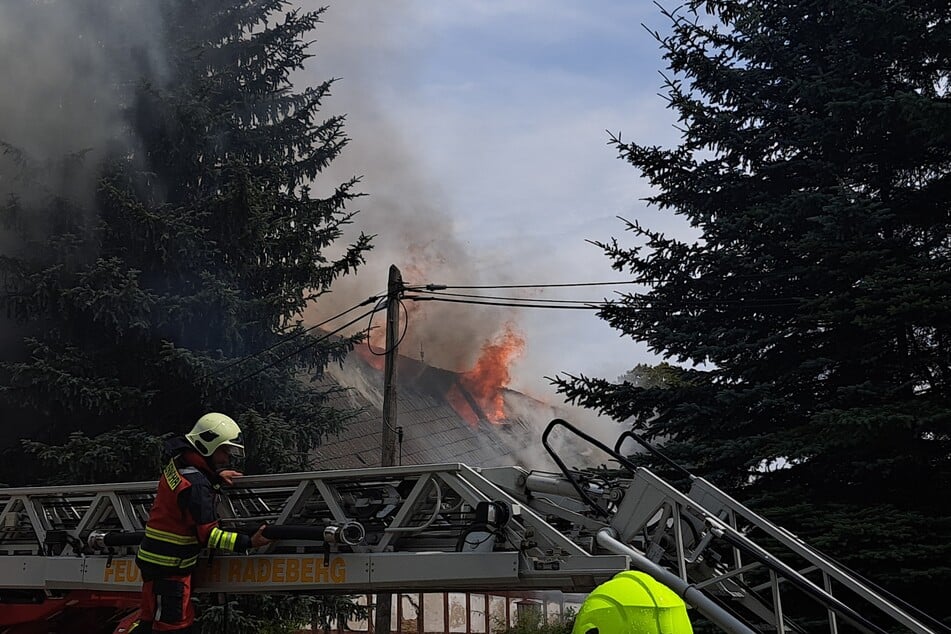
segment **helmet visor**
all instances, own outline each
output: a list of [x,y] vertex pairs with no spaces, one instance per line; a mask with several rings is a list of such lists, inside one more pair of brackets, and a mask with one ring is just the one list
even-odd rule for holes
[[244,447],[240,445],[229,442],[226,442],[221,445],[227,449],[230,457],[234,459],[240,459],[244,458],[245,454]]

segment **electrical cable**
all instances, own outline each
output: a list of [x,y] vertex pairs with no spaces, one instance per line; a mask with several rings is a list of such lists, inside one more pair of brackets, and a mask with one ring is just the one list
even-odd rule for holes
[[[615,302],[596,304],[576,305],[554,304],[544,304],[509,302],[493,301],[480,301],[476,299],[460,299],[426,296],[406,296],[405,299],[413,301],[427,301],[520,308],[535,308],[569,310],[595,310],[599,311],[614,307],[625,308],[629,310],[650,311],[679,312],[680,306],[671,308],[650,306],[626,307]],[[781,304],[756,304],[752,302],[730,299],[740,305],[763,309],[772,308],[790,308],[798,306],[799,302],[792,302]],[[723,302],[696,302],[681,304],[686,308],[709,307],[723,304]]]
[[[366,335],[367,347],[370,353],[377,356],[388,356],[396,349],[405,336],[408,330],[408,311],[399,296],[405,291],[405,286],[400,282],[397,293],[392,293],[392,288],[388,290],[386,298],[386,305],[389,306],[389,301],[395,298],[398,303],[398,307],[402,309],[405,315],[403,332],[399,336],[392,346],[380,353],[375,352],[370,345],[370,339],[369,334],[372,327],[373,317],[381,308],[383,304],[383,299],[379,300],[372,310],[363,316],[369,315],[369,318],[366,330]],[[399,450],[399,464],[402,465],[402,456],[403,430],[402,426],[394,427],[387,418],[386,411],[382,412],[381,419],[386,428],[397,435]]]
[[326,333],[301,347],[242,377],[209,394],[209,396],[224,392],[238,384],[274,367],[281,362],[299,354],[304,351],[315,346],[325,340],[335,335],[350,326],[360,321],[372,313],[373,309],[362,314],[333,331]]
[[[372,296],[367,299],[319,323],[297,332],[259,351],[244,356],[234,360],[224,366],[215,369],[200,376],[198,380],[206,380],[220,375],[227,370],[252,360],[316,329],[336,320],[358,308],[378,300],[379,296]],[[275,366],[279,363],[323,341],[365,317],[373,311],[363,313],[363,314],[339,328],[281,357],[251,373],[206,394],[204,398],[212,397],[222,393],[242,382]],[[181,408],[183,412],[187,407],[184,403]]]
[[533,308],[548,308],[563,309],[586,310],[601,310],[604,305],[583,305],[585,306],[571,305],[539,304],[517,303],[510,303],[469,300],[455,299],[436,297],[406,296],[405,299],[413,301],[430,301],[454,303],[471,304],[510,307]]
[[[555,304],[578,304],[588,306],[605,306],[609,304],[616,305],[624,308],[625,302],[637,302],[650,301],[648,297],[625,295],[618,299],[596,301],[540,298],[527,298],[468,294],[462,293],[445,293],[437,291],[419,291],[433,296],[444,297],[457,297],[481,300],[493,300],[517,302],[545,302]],[[686,300],[678,304],[692,306],[715,305],[724,304],[778,306],[792,306],[800,303],[803,298],[791,297],[787,298],[776,297],[772,298],[730,299]]]
[[361,307],[379,299],[379,296],[372,296],[367,299],[338,314],[319,323],[297,332],[257,352],[239,358],[219,368],[218,368],[199,378],[202,379],[207,379],[222,373],[227,370],[242,364],[258,356],[262,355],[295,339],[311,331],[321,327]]
[[637,279],[612,282],[563,283],[537,284],[488,285],[458,285],[428,284],[424,286],[414,285],[404,286],[405,290],[414,291],[431,290],[429,291],[452,289],[482,289],[489,290],[500,289],[533,288],[574,287],[603,286],[633,284],[656,283],[665,280],[642,280]]
[[526,301],[556,303],[573,304],[584,304],[589,305],[603,302],[605,300],[588,301],[590,300],[569,300],[541,298],[525,298],[504,296],[476,295],[460,293],[447,293],[436,291],[427,291],[416,291],[423,293],[428,293],[432,295],[443,297],[456,297],[499,300],[508,301]]
[[366,328],[364,332],[364,336],[367,342],[368,348],[369,346],[370,332],[372,328],[372,323],[374,315],[383,307],[388,299],[388,297],[379,298],[376,304],[370,314],[368,323]]
[[442,491],[437,480],[434,477],[431,481],[434,486],[436,494],[436,500],[433,512],[427,521],[420,525],[409,527],[386,527],[384,530],[385,533],[405,533],[418,532],[429,528],[437,518],[441,512],[442,498]]
[[370,344],[369,335],[371,328],[374,314],[380,309],[380,303],[379,301],[370,316],[366,331],[366,337],[367,347],[370,353],[376,356],[386,356],[401,343],[407,332],[408,328],[408,311],[403,303],[402,299],[397,299],[399,306],[403,311],[405,317],[403,330],[391,348],[379,353],[373,350]]
[[[381,417],[383,424],[392,432],[396,434],[399,440],[400,452],[402,448],[402,435],[401,431],[402,427],[398,426],[394,428],[389,421],[384,413]],[[400,462],[401,460],[401,452],[400,454]]]
[[[773,307],[793,307],[801,305],[804,300],[797,298],[767,298],[721,299],[717,298],[703,299],[685,299],[668,302],[677,306],[696,307],[725,305],[730,306],[745,306],[766,308]],[[639,309],[656,308],[652,306],[631,306],[626,304],[633,303],[651,304],[652,300],[647,297],[627,296],[617,300],[610,300],[610,304],[617,307]]]
[[399,457],[398,460],[398,465],[401,466],[402,464],[402,457],[403,435],[403,427],[398,425],[397,430],[398,452]]
[[[661,284],[676,281],[676,279],[666,278],[635,278],[628,280],[572,283],[518,284],[496,285],[461,285],[429,283],[425,285],[405,285],[403,289],[416,292],[454,289],[481,290],[515,289],[553,288],[614,286],[638,284],[643,285]],[[719,280],[728,279],[747,279],[751,280],[768,278],[768,273],[752,275],[731,275],[726,278],[718,277]],[[702,278],[690,278],[691,281],[698,281]]]
[[[558,283],[540,284],[477,285],[458,285],[430,283],[423,285],[404,285],[405,290],[421,293],[430,293],[451,296],[465,297],[465,294],[441,293],[436,292],[451,289],[487,290],[498,289],[529,289],[614,286],[637,284],[651,285],[675,281],[668,279],[658,279],[637,278],[630,280],[623,280],[607,282]],[[793,302],[800,303],[808,300],[801,297],[773,297],[771,298],[723,300],[715,300],[715,303],[737,303],[750,304],[754,302],[766,304],[784,304]],[[764,275],[734,275],[728,279],[762,279]],[[560,301],[538,298],[533,301],[546,302],[555,302]],[[587,303],[574,300],[559,300],[564,303]],[[509,301],[527,301],[520,298],[504,298]],[[638,296],[627,294],[626,298],[634,298]],[[700,278],[692,278],[688,281],[700,281]],[[478,298],[489,298],[489,296],[472,296]],[[592,304],[599,304],[603,302],[586,302]]]

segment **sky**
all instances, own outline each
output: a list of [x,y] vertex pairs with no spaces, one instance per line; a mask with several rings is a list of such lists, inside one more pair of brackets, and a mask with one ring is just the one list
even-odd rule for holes
[[[667,23],[653,3],[622,0],[350,0],[329,4],[315,38],[312,59],[296,83],[339,78],[323,110],[327,115],[345,113],[351,144],[327,175],[327,184],[354,174],[363,178],[353,229],[377,235],[376,248],[355,278],[342,280],[311,321],[385,290],[388,265],[397,264],[407,282],[462,285],[555,284],[625,280],[629,275],[612,270],[607,256],[589,241],[627,240],[620,216],[675,235],[687,232],[677,220],[646,206],[649,185],[609,144],[609,131],[640,143],[670,145],[678,140],[673,117],[660,94],[664,64],[658,44],[642,25],[663,31]],[[467,370],[481,345],[509,325],[524,336],[524,350],[513,366],[511,387],[553,403],[559,400],[545,377],[566,372],[615,379],[638,363],[659,361],[643,344],[623,337],[590,311],[506,310],[471,305],[408,306],[408,327],[400,352],[454,370]],[[535,291],[531,297],[598,301],[634,286]],[[302,0],[305,9],[324,5]],[[482,291],[507,296],[516,291]]]

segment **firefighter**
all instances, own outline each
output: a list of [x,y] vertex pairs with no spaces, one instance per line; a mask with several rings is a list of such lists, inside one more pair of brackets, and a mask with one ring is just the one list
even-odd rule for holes
[[194,609],[190,600],[192,574],[202,547],[241,552],[270,543],[263,535],[263,525],[251,536],[222,530],[217,523],[217,493],[221,485],[231,485],[241,473],[229,468],[233,458],[243,457],[244,449],[240,428],[232,418],[220,413],[209,413],[200,417],[188,434],[166,441],[163,453],[164,466],[159,480],[157,493],[136,558],[143,580],[141,607],[141,621],[134,630],[135,634],[171,631],[181,633],[192,632]]
[[586,598],[575,619],[572,634],[692,634],[693,630],[688,617],[684,601],[673,591],[645,573],[637,571],[623,571],[610,580],[600,585]]

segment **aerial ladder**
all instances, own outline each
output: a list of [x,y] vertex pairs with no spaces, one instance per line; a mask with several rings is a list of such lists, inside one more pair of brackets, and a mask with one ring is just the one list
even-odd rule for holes
[[[266,535],[280,540],[253,554],[208,554],[195,571],[195,593],[343,593],[546,590],[586,593],[624,569],[642,570],[679,594],[687,604],[727,633],[866,632],[876,634],[897,631],[937,634],[948,628],[765,519],[707,481],[688,474],[690,489],[684,492],[621,455],[621,444],[629,437],[656,451],[632,432],[625,432],[612,449],[558,418],[547,427],[541,440],[562,472],[528,471],[518,467],[474,468],[458,463],[247,476],[221,494],[220,511],[224,527],[250,531],[267,522]],[[31,624],[67,610],[95,609],[131,612],[136,604],[141,581],[134,558],[156,490],[156,482],[0,489],[0,633],[32,632]],[[550,447],[549,435],[561,427],[607,452],[619,465],[617,472],[572,471]]]

